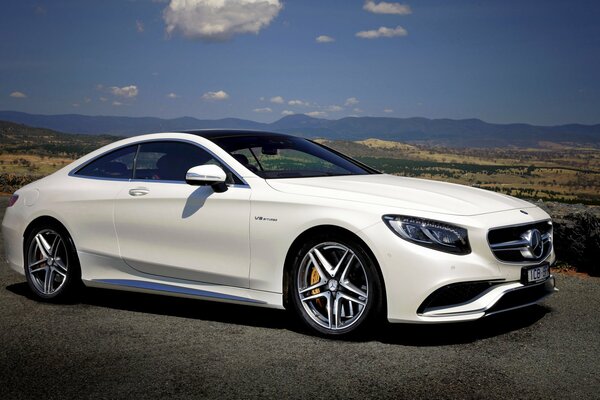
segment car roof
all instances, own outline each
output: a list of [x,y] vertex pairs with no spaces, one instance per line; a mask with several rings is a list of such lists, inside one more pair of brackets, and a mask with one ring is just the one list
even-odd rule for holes
[[199,130],[192,130],[178,131],[178,133],[182,133],[191,134],[203,137],[210,140],[223,138],[234,137],[289,137],[292,135],[288,135],[279,133],[263,131],[251,130],[229,129],[201,129]]

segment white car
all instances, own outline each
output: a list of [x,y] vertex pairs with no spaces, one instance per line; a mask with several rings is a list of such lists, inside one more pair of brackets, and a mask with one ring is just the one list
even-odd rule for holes
[[82,282],[86,286],[155,293],[294,310],[307,325],[325,336],[354,333],[385,316],[389,322],[429,323],[467,321],[536,303],[556,290],[550,267],[555,260],[551,219],[543,210],[522,200],[476,188],[447,183],[383,174],[318,143],[294,136],[252,131],[213,130],[143,135],[115,142],[83,157],[55,173],[18,190],[10,200],[2,226],[8,260],[12,268],[25,275],[33,294],[50,301],[73,294]]

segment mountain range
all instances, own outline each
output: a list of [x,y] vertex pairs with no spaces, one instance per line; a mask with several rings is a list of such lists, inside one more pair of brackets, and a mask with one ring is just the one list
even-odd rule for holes
[[600,147],[600,124],[592,125],[573,124],[553,126],[539,126],[521,123],[509,124],[498,124],[488,123],[478,119],[433,119],[423,118],[347,117],[336,120],[315,118],[302,114],[286,116],[272,123],[264,123],[234,118],[207,120],[185,117],[170,119],[150,117],[90,116],[75,114],[51,115],[30,114],[12,111],[0,111],[0,119],[26,125],[51,129],[63,132],[95,135],[104,134],[123,136],[132,136],[145,133],[197,129],[240,129],[263,130],[300,135],[305,137],[335,140],[360,140],[370,138],[453,147],[540,147],[546,142],[582,145]]

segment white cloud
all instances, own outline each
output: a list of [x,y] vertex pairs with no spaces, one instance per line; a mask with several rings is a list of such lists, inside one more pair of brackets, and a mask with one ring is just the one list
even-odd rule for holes
[[138,89],[136,85],[128,85],[130,86],[119,87],[113,86],[109,88],[109,90],[113,95],[122,97],[127,98],[133,98],[137,96],[138,94]]
[[355,97],[349,97],[351,98],[347,98],[345,102],[345,106],[353,106],[359,103],[359,100]]
[[394,112],[393,109],[387,108],[382,111],[385,113],[392,113]]
[[305,115],[316,118],[322,117],[326,117],[327,115],[327,113],[322,111],[313,111],[311,112],[305,113]]
[[280,113],[285,116],[290,115],[296,114],[292,111],[288,110],[285,110]]
[[202,95],[202,99],[209,101],[221,101],[225,100],[229,98],[229,94],[222,90],[220,90],[215,92],[211,91],[210,91]]
[[101,102],[105,102],[109,100],[105,97],[99,97],[99,99]]
[[270,102],[277,104],[283,104],[285,101],[283,97],[281,96],[275,96],[270,99]]
[[166,24],[166,30],[169,35],[178,30],[187,38],[213,41],[221,41],[229,39],[234,35],[249,33],[258,34],[260,30],[269,25],[283,7],[281,0],[171,0],[170,4],[163,10],[163,18]]
[[120,106],[124,104],[118,101],[113,101],[112,104],[114,106]]
[[143,33],[145,29],[144,24],[142,21],[136,20],[136,22],[135,23],[137,32],[142,33]]
[[27,95],[24,93],[19,91],[15,91],[9,94],[9,96],[13,98],[27,98]]
[[301,100],[290,100],[289,102],[288,100],[288,105],[293,106],[309,106],[309,103]]
[[343,107],[342,107],[338,105],[331,105],[331,106],[326,107],[327,111],[334,112],[338,112],[343,110]]
[[78,103],[74,103],[73,102],[72,107],[77,108],[81,105]]
[[259,113],[271,113],[272,111],[272,109],[268,107],[264,107],[266,108],[257,108],[253,110],[254,112]]
[[398,3],[392,3],[383,1],[376,4],[374,1],[366,1],[363,7],[364,10],[374,13],[379,14],[386,14],[407,15],[413,13],[409,5],[402,4]]
[[88,97],[84,97],[84,101],[85,103],[89,103],[92,102],[92,99]]
[[176,93],[172,92],[169,93],[165,96],[170,99],[174,99],[179,97]]
[[361,31],[355,34],[356,36],[361,38],[368,39],[374,39],[382,37],[386,37],[390,38],[391,37],[405,36],[409,33],[405,29],[400,26],[395,27],[397,28],[380,27],[379,29],[375,30]]
[[328,43],[335,42],[335,40],[333,37],[326,35],[320,35],[315,39],[317,43]]
[[353,112],[359,114],[365,111],[359,108],[355,108],[354,107]]

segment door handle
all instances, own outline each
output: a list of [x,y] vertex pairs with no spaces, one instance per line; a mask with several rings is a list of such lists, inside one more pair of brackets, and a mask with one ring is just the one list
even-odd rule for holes
[[149,189],[148,189],[144,187],[137,187],[139,188],[134,188],[129,190],[129,195],[132,196],[136,197],[145,195],[149,193]]

